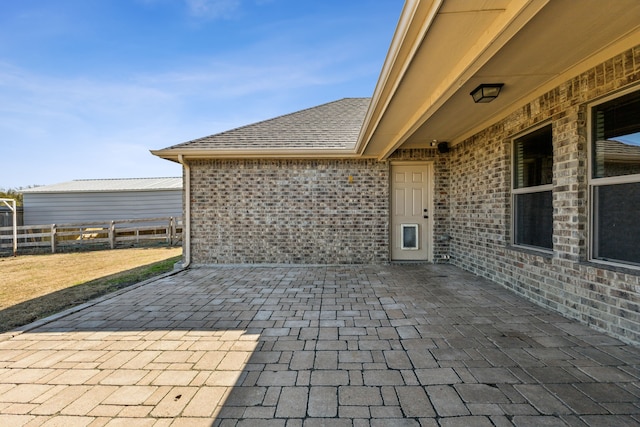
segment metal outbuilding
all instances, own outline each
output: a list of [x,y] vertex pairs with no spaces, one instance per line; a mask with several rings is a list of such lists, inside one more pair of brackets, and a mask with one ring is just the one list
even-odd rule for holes
[[107,179],[78,180],[23,190],[24,225],[52,224],[135,219],[165,217],[182,217],[182,178],[177,177],[155,178]]

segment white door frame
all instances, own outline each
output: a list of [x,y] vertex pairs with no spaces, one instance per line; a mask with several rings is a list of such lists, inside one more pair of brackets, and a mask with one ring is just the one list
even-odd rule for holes
[[[433,262],[434,252],[433,244],[434,242],[433,236],[434,208],[434,163],[431,161],[390,161],[389,186],[390,189],[389,194],[390,199],[389,202],[389,256],[392,261],[397,260],[393,258],[393,246],[394,242],[392,234],[394,233],[393,220],[393,213],[394,206],[392,198],[394,197],[393,179],[393,170],[395,166],[421,166],[425,167],[427,180],[426,188],[427,196],[426,204],[428,219],[421,218],[420,223],[424,225],[426,235],[423,237],[426,245],[426,259],[420,261]],[[400,258],[396,261],[402,261]]]

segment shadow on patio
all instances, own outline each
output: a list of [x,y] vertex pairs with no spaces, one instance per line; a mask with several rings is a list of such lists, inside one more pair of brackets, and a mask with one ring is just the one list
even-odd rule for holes
[[448,265],[413,265],[409,266],[246,267],[196,268],[141,286],[14,337],[0,337],[0,424],[16,426],[54,422],[69,425],[180,425],[335,426],[422,425],[431,426],[636,425],[640,423],[639,350],[531,304],[492,283]]

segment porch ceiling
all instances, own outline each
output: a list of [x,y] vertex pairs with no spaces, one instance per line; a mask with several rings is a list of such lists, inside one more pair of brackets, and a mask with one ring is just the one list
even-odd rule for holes
[[[429,147],[433,140],[456,144],[569,78],[624,50],[640,43],[640,2],[636,0],[617,0],[613,2],[598,0],[474,0],[448,0],[410,1],[406,4],[361,133],[357,150],[364,155],[385,158],[398,148]],[[469,93],[480,83],[505,83],[500,96],[491,103],[475,105]]]

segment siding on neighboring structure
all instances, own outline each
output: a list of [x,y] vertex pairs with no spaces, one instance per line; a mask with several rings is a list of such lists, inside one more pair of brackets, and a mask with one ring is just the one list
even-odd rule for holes
[[38,187],[27,190],[23,193],[24,225],[55,224],[148,218],[159,217],[182,217],[183,211],[182,178],[134,178],[131,179],[81,180],[73,181],[42,187]]
[[[0,227],[8,227],[13,225],[13,213],[11,209],[7,207],[0,206]],[[23,207],[18,205],[16,214],[17,224],[19,226],[23,225]]]
[[91,193],[56,193],[24,194],[24,225],[49,224],[55,224],[95,221],[160,217],[171,216],[178,217],[182,216],[182,190],[164,190],[160,191],[97,192]]
[[388,241],[389,163],[372,160],[203,160],[191,162],[191,217],[192,257],[195,264],[284,263],[327,264],[338,263],[383,263],[388,261],[389,253]]

